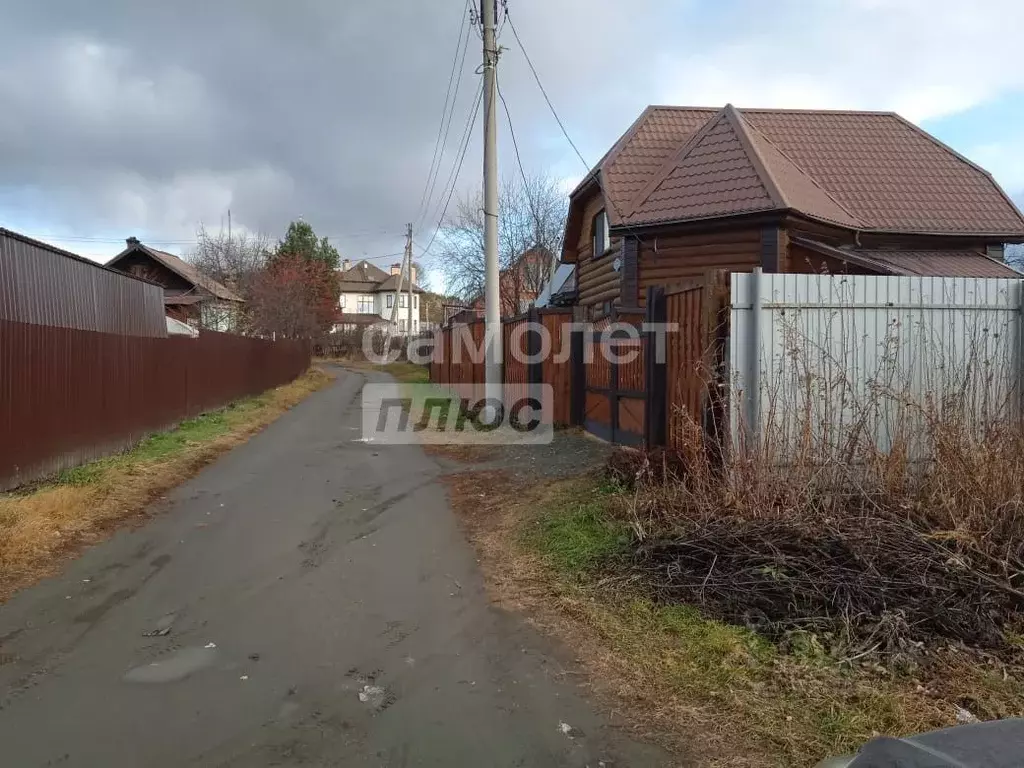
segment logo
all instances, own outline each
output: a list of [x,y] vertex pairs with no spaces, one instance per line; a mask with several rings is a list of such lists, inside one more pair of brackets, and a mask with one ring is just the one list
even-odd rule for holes
[[553,440],[553,387],[548,384],[505,384],[502,401],[486,398],[483,385],[452,385],[450,389],[429,384],[367,383],[362,390],[362,441],[381,444],[547,444]]

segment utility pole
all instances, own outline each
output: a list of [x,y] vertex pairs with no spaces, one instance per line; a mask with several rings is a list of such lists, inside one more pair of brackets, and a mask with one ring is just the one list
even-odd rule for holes
[[413,317],[413,271],[412,264],[413,250],[412,246],[413,236],[413,228],[411,222],[407,227],[407,240],[405,252],[405,267],[408,271],[407,321],[407,340],[412,338],[413,325],[412,323]]
[[481,0],[481,12],[483,27],[484,124],[484,207],[485,229],[485,394],[489,404],[498,405],[498,413],[491,414],[496,422],[502,412],[503,359],[498,254],[498,189],[496,103],[497,97],[496,70],[499,54],[496,44],[495,21],[496,0]]

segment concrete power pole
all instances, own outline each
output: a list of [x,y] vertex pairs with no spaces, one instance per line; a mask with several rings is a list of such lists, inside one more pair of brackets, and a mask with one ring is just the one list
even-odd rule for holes
[[[498,253],[498,189],[496,103],[497,97],[496,70],[499,54],[496,44],[495,23],[496,0],[482,0],[484,101],[484,206],[485,228],[485,393],[489,403],[502,404],[503,362]],[[496,418],[501,414],[500,406]]]
[[411,339],[413,331],[413,269],[412,265],[413,253],[412,243],[413,239],[413,228],[411,222],[407,227],[407,238],[405,258],[405,267],[408,271],[407,321],[407,339]]

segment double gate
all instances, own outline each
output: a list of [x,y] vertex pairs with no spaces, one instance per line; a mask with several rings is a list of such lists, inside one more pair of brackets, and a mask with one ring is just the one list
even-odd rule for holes
[[646,424],[645,414],[647,398],[646,344],[642,336],[641,328],[644,316],[638,313],[614,313],[606,322],[589,327],[582,332],[581,354],[582,386],[578,394],[582,396],[582,424],[587,431],[610,442],[629,445],[640,445],[645,442]]
[[714,437],[707,444],[717,443],[724,416],[724,401],[721,395],[726,375],[723,361],[728,315],[728,294],[724,287],[724,273],[710,273],[705,280],[668,288],[653,287],[648,290],[645,309],[614,310],[608,318],[577,333],[572,353],[573,387],[573,422],[608,442],[651,447],[661,445],[681,449],[707,437]]

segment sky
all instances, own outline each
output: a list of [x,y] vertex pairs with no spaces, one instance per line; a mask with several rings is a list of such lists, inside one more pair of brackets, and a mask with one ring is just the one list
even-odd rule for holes
[[[479,85],[480,40],[469,26],[465,0],[175,0],[3,0],[3,41],[0,47],[0,224],[95,259],[110,258],[129,235],[174,252],[187,252],[200,225],[217,231],[231,210],[232,227],[281,237],[289,221],[302,217],[351,259],[369,257],[384,265],[403,249],[405,223],[414,222],[418,249],[428,244],[448,198],[444,193]],[[501,26],[499,79],[526,172],[551,174],[570,188],[649,104],[897,110],[989,170],[1019,204],[1024,197],[1024,69],[1006,31],[1024,28],[1024,4],[1016,0],[773,0],[507,0],[508,15],[583,160],[570,147],[544,102],[509,23]],[[422,205],[454,58],[458,91],[431,205]],[[454,190],[455,198],[480,188],[482,128],[475,124]],[[504,175],[519,173],[505,115],[499,115],[499,164]],[[457,41],[468,33],[468,49],[461,69]]]

